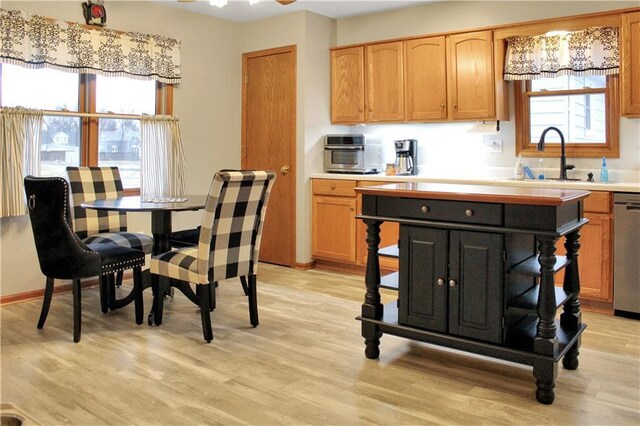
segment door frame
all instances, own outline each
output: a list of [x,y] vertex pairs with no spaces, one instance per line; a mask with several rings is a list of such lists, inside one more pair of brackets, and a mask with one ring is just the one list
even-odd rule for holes
[[[297,45],[290,45],[280,47],[242,53],[242,102],[241,135],[241,167],[246,169],[247,142],[246,138],[247,114],[247,92],[246,88],[247,76],[247,63],[249,59],[286,53],[291,53],[293,58],[292,83],[294,87],[292,98],[294,107],[292,111],[291,127],[290,131],[293,136],[290,148],[291,160],[290,169],[289,173],[293,181],[293,189],[291,193],[292,199],[289,207],[291,215],[290,228],[292,239],[290,258],[291,259],[289,267],[295,267],[297,263],[296,255],[297,241],[296,225],[297,219],[297,143]],[[281,170],[275,170],[277,176]]]

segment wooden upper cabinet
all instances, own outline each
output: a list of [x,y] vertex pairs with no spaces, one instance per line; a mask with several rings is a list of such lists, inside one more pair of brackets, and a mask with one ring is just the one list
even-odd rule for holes
[[432,120],[441,121],[447,119],[447,93],[445,36],[407,40],[405,44],[405,48],[406,118],[411,121],[427,121]]
[[366,94],[365,98],[366,112],[366,121],[372,122],[385,121],[404,121],[404,91],[403,70],[404,64],[403,41],[366,45]]
[[364,46],[355,47],[333,50],[331,52],[331,121],[334,123],[357,123],[365,121],[364,106]]
[[448,91],[449,119],[481,119],[495,117],[495,92],[493,66],[493,37],[491,31],[476,32],[452,35],[447,37],[448,81]]
[[622,14],[621,21],[621,79],[622,89],[621,93],[622,109],[622,115],[629,117],[640,117],[640,12]]

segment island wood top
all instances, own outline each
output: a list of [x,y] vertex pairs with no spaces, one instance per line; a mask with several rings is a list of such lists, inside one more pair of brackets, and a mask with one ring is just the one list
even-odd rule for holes
[[357,187],[355,191],[362,194],[408,198],[431,199],[513,204],[556,206],[577,202],[589,196],[590,191],[544,188],[487,186],[458,184],[407,182],[377,186]]

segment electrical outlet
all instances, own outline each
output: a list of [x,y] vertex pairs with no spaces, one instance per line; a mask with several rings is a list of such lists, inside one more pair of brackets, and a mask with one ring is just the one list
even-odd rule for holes
[[503,153],[503,140],[496,137],[492,135],[484,135],[484,144],[486,149],[488,153]]

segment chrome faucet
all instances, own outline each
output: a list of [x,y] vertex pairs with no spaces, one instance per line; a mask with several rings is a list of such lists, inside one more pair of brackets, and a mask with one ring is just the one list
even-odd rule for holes
[[545,139],[546,134],[551,130],[555,131],[559,134],[560,138],[561,147],[560,170],[559,180],[570,180],[567,176],[567,170],[572,170],[575,166],[566,164],[565,143],[564,137],[561,131],[556,127],[547,127],[542,133],[539,141],[537,147],[537,151],[544,151]]

